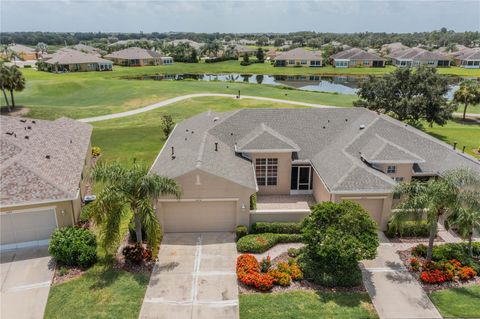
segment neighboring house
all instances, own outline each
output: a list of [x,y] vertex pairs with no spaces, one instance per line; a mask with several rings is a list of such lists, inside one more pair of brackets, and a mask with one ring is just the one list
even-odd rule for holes
[[176,46],[179,44],[184,43],[191,45],[189,46],[195,49],[198,50],[205,44],[203,43],[199,43],[195,41],[187,39],[176,39],[178,40],[173,40],[167,43]]
[[105,52],[98,48],[97,48],[87,45],[80,43],[79,44],[72,46],[72,49],[83,52],[89,54],[95,55],[100,57]]
[[19,44],[12,44],[8,46],[8,49],[15,53],[16,56],[22,60],[26,61],[31,60],[36,60],[38,59],[38,55],[35,49],[34,49],[30,47]]
[[268,50],[265,55],[266,55],[267,59],[273,61],[274,61],[278,53],[279,54],[275,48],[274,48],[272,48]]
[[337,53],[331,56],[333,60],[333,66],[338,68],[361,67],[385,67],[385,59],[373,53],[367,52],[358,48],[352,48]]
[[168,65],[173,64],[173,58],[165,56],[163,56],[160,52],[148,50],[142,48],[136,47],[132,47],[121,50],[113,52],[104,56],[105,58],[110,60],[114,62],[115,64],[125,66],[136,66],[159,65],[163,64]]
[[46,57],[43,61],[46,65],[49,72],[75,72],[98,71],[111,71],[113,63],[109,60],[103,59],[95,55],[84,53],[73,49],[63,48],[55,53]]
[[275,59],[274,66],[301,67],[322,67],[322,55],[320,51],[312,51],[301,48],[295,48],[295,49],[284,52],[277,53]]
[[249,56],[253,56],[256,54],[257,50],[257,49],[243,45],[235,45],[235,51],[237,52],[238,56],[238,57],[242,57],[246,54]]
[[[450,146],[404,123],[362,108],[308,108],[304,109],[245,109],[224,113],[206,112],[179,123],[172,132],[152,166],[151,171],[175,179],[181,186],[183,192],[180,199],[168,196],[159,198],[156,207],[160,222],[165,232],[233,231],[237,225],[249,225],[256,221],[298,221],[310,213],[309,205],[317,202],[330,201],[352,200],[364,207],[383,231],[390,217],[394,198],[393,191],[398,182],[419,178],[439,176],[448,169],[460,167],[471,167],[480,171],[480,163],[471,156],[459,153]],[[250,195],[257,193],[257,209],[249,209]],[[304,208],[298,207],[298,198],[305,202]]]
[[480,68],[480,48],[477,48],[473,49],[466,49],[462,50],[457,54],[454,55],[454,61],[456,65],[465,68]]
[[434,67],[450,67],[450,59],[447,55],[437,52],[433,52],[417,47],[414,48],[412,48],[392,53],[388,55],[391,59],[393,65],[400,67],[404,67],[426,65]]
[[385,44],[381,46],[380,52],[386,55],[387,55],[391,54],[395,52],[399,52],[404,50],[409,49],[409,47],[405,45],[404,45],[400,42],[395,42],[393,43]]
[[54,121],[37,120],[6,116],[0,116],[1,130],[0,140],[1,168],[0,205],[1,250],[43,244],[47,242],[55,228],[73,225],[79,220],[81,205],[81,200],[85,194],[85,184],[82,179],[89,173],[91,153],[90,140],[92,129],[90,125],[66,118],[61,118]]

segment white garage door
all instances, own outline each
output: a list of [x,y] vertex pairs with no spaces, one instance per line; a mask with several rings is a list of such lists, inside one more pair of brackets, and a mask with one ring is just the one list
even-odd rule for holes
[[46,244],[57,225],[55,215],[55,210],[53,208],[24,212],[15,212],[3,214],[0,215],[1,239],[0,243],[3,249],[16,248],[24,246],[30,246]]
[[162,202],[163,226],[164,232],[207,232],[230,231],[234,231],[236,224],[236,202],[232,201],[213,201],[209,202]]
[[381,221],[383,212],[383,208],[384,200],[380,199],[376,198],[378,199],[356,199],[352,201],[356,202],[362,206],[369,214],[372,218],[372,219],[376,221],[378,225],[381,225]]

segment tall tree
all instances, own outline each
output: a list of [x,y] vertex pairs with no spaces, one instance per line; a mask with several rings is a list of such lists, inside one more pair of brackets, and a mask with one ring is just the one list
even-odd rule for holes
[[263,62],[264,60],[264,52],[262,48],[258,48],[256,52],[256,56],[257,60]]
[[454,93],[454,101],[458,103],[464,104],[463,116],[463,120],[467,119],[466,118],[467,107],[470,105],[475,105],[480,104],[480,85],[477,81],[473,80],[466,80],[468,81],[463,81],[460,85],[459,89]]
[[439,125],[444,125],[451,116],[456,107],[454,103],[449,102],[445,95],[449,89],[448,82],[446,78],[436,73],[436,69],[425,66],[422,66],[415,70],[408,68],[398,68],[392,73],[381,77],[369,76],[368,80],[362,83],[357,95],[361,98],[353,103],[355,106],[362,107],[392,115],[402,121],[407,121],[416,122],[420,120],[425,120],[431,126],[435,123]]
[[131,167],[125,167],[116,162],[113,163],[100,163],[93,169],[92,174],[93,179],[97,182],[102,182],[104,186],[92,208],[92,218],[101,225],[104,231],[103,235],[104,247],[111,247],[113,241],[118,238],[115,234],[119,233],[120,222],[126,210],[131,210],[135,224],[136,232],[136,241],[142,244],[142,227],[145,231],[148,245],[156,255],[161,235],[161,229],[153,204],[160,195],[174,195],[179,197],[181,193],[179,185],[173,180],[169,178],[150,173],[148,167],[135,162]]
[[1,74],[2,82],[2,90],[6,90],[10,92],[10,99],[12,110],[15,106],[14,91],[22,91],[25,87],[25,79],[23,75],[17,66],[14,65],[9,67],[6,66],[1,68],[2,76]]
[[395,192],[402,196],[397,208],[390,220],[392,227],[400,227],[400,224],[408,220],[421,220],[425,216],[430,229],[429,238],[429,242],[427,252],[427,260],[431,260],[435,238],[437,233],[437,225],[441,216],[447,217],[450,214],[457,203],[457,193],[455,187],[450,183],[443,179],[431,179],[425,182],[421,181],[413,181],[409,183],[401,183],[396,187]]
[[8,98],[6,93],[8,89],[8,85],[7,83],[9,80],[10,74],[10,68],[6,66],[2,63],[0,67],[0,90],[1,88],[9,113],[11,109]]
[[445,226],[447,230],[451,227],[455,227],[462,238],[468,241],[468,249],[471,257],[473,256],[472,239],[474,230],[480,231],[480,173],[471,169],[467,169],[463,168],[450,171],[445,174],[444,178],[455,186],[457,190],[457,204],[450,215],[445,219]]

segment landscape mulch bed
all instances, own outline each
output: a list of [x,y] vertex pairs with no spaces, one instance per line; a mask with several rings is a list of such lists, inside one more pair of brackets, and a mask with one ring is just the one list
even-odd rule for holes
[[[56,263],[52,283],[54,285],[60,284],[71,280],[77,278],[81,276],[85,273],[87,269],[79,267],[71,267],[61,266],[57,264]],[[59,274],[62,267],[66,273],[63,275]]]
[[[429,239],[424,237],[407,237],[403,238],[399,237],[396,237],[392,238],[388,238],[391,243],[419,243],[417,244],[424,243],[428,243]],[[437,236],[435,239],[435,242],[444,242],[444,241],[441,237]]]
[[470,280],[464,281],[459,280],[457,281],[448,281],[443,283],[437,284],[428,284],[424,283],[420,280],[420,276],[421,272],[412,270],[409,264],[409,260],[414,257],[420,260],[423,259],[412,255],[411,250],[407,250],[397,251],[401,259],[405,266],[412,275],[419,283],[426,292],[429,293],[439,290],[454,288],[473,285],[480,285],[480,277],[477,276]]
[[[362,283],[362,286],[347,288],[343,288],[339,287],[335,288],[329,288],[318,285],[311,282],[307,280],[301,280],[299,281],[292,281],[290,286],[285,287],[283,286],[274,285],[271,290],[263,293],[268,293],[283,292],[299,290],[311,291],[334,292],[365,292],[366,290]],[[242,282],[238,281],[239,291],[241,294],[245,294],[258,293],[259,291],[252,287],[246,286]],[[279,262],[288,262],[289,257],[287,252],[283,253],[272,260],[272,268],[276,267]]]

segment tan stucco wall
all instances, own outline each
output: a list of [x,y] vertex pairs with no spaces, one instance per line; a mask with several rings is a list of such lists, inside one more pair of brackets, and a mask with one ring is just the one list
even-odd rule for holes
[[[378,166],[382,171],[390,177],[392,178],[397,177],[402,177],[404,178],[404,182],[410,182],[413,174],[413,164],[380,164],[382,165],[378,165]],[[387,167],[391,165],[397,166],[396,167],[396,173],[391,174],[389,173],[387,174]]]
[[[80,210],[79,204],[80,200],[77,199],[72,201],[54,202],[40,204],[30,205],[21,205],[13,207],[0,207],[0,213],[12,212],[13,211],[32,210],[51,207],[55,208],[58,227],[62,227],[74,225],[76,219],[75,215],[79,216]],[[78,211],[73,211],[78,209]]]
[[306,213],[295,213],[291,212],[285,213],[266,213],[256,214],[254,213],[250,214],[250,227],[253,223],[258,222],[298,222],[302,220],[307,216],[310,214]]
[[277,186],[259,186],[259,194],[290,194],[291,180],[291,166],[292,168],[291,151],[286,153],[251,153],[252,161],[254,165],[257,158],[278,158]]
[[[199,170],[195,170],[184,175],[180,176],[175,179],[182,189],[182,194],[180,200],[189,200],[193,199],[204,200],[209,200],[214,210],[215,201],[211,199],[219,200],[224,199],[229,200],[234,198],[236,205],[236,225],[248,225],[249,221],[249,201],[250,195],[254,193],[255,189],[250,189],[217,176]],[[162,223],[163,217],[162,200],[174,198],[170,196],[166,196],[159,199],[157,203],[157,214]],[[203,209],[208,210],[208,201],[202,204]],[[190,221],[183,221],[187,223]]]
[[317,203],[318,202],[329,201],[332,199],[332,195],[328,192],[325,186],[318,175],[314,169],[313,174],[313,184],[312,188],[313,192],[313,195]]
[[343,200],[348,200],[359,203],[364,209],[368,211],[371,217],[376,220],[379,226],[380,230],[386,230],[386,227],[391,215],[392,205],[392,199],[393,195],[391,193],[387,193],[383,194],[335,194],[332,201],[339,202]]

